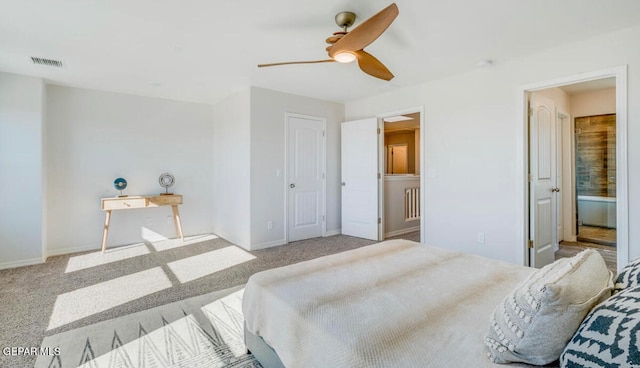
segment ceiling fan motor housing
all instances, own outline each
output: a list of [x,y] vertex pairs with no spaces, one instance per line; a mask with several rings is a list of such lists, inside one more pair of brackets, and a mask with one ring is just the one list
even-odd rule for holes
[[346,12],[342,12],[338,13],[335,17],[335,20],[337,25],[345,30],[353,25],[356,19],[356,14],[352,12],[344,11]]

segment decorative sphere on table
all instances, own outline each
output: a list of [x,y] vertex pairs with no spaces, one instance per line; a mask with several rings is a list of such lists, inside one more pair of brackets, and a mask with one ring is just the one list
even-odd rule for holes
[[164,173],[160,175],[159,179],[159,183],[161,187],[165,188],[165,193],[160,193],[163,195],[171,195],[174,193],[169,193],[168,190],[169,187],[173,186],[174,182],[175,184],[175,179],[173,175],[169,173]]
[[127,183],[126,179],[122,178],[116,178],[114,181],[114,187],[118,190],[120,191],[120,195],[122,198],[122,191],[127,187]]

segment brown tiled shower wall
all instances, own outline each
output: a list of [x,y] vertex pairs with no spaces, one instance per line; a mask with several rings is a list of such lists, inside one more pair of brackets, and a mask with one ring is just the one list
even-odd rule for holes
[[575,118],[576,140],[576,172],[577,194],[587,196],[616,197],[616,114],[593,116]]

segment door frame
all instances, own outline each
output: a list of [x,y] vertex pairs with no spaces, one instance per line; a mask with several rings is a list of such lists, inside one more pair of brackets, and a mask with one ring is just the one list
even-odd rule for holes
[[322,237],[325,237],[327,233],[326,226],[326,205],[327,197],[326,193],[327,151],[327,118],[322,117],[289,112],[285,112],[285,140],[284,168],[283,173],[284,183],[283,187],[285,204],[284,209],[283,225],[284,231],[284,244],[289,244],[289,199],[289,161],[291,154],[289,151],[289,132],[290,124],[289,120],[291,117],[318,121],[322,123],[323,136],[322,145],[321,166],[323,173],[321,191],[323,198],[321,202],[321,209],[322,223],[321,227],[322,231]]
[[618,271],[629,263],[628,185],[627,110],[627,64],[543,81],[520,86],[517,93],[517,121],[521,121],[517,126],[518,134],[517,151],[517,158],[520,163],[517,168],[518,181],[522,184],[518,186],[519,207],[518,216],[520,245],[522,251],[518,253],[519,262],[524,265],[529,265],[528,231],[529,217],[528,194],[528,122],[527,93],[539,90],[571,84],[612,77],[616,77],[616,166],[617,170],[616,191],[617,239],[617,265]]
[[385,157],[384,140],[384,118],[400,115],[415,113],[420,113],[420,207],[421,211],[420,224],[420,242],[425,244],[426,234],[425,209],[426,195],[425,186],[426,165],[425,128],[424,105],[417,106],[380,114],[376,116],[378,120],[378,126],[381,132],[378,137],[379,140],[378,147],[379,156],[378,161],[378,169],[381,174],[378,197],[379,203],[379,211],[378,215],[381,219],[381,223],[378,229],[379,233],[379,239],[384,241],[384,176],[385,172],[384,161]]
[[[562,233],[557,237],[571,241],[575,241],[575,236],[564,236],[573,231],[573,227],[571,219],[574,212],[575,203],[571,200],[575,195],[575,160],[573,152],[573,134],[566,134],[565,130],[569,132],[573,131],[572,117],[569,113],[557,107],[557,117],[560,121],[561,139],[561,143],[562,149],[560,161],[562,162],[562,185],[561,189],[562,197],[562,202],[560,206],[562,210],[562,218],[559,220],[562,224]],[[569,152],[569,157],[565,159],[564,152]],[[564,124],[568,125],[566,130]]]

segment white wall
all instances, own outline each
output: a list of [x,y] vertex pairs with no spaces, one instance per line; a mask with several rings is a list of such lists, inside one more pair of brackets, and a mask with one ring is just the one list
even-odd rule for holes
[[[180,208],[184,235],[207,233],[212,232],[213,174],[212,148],[213,132],[213,106],[207,105],[49,85],[47,89],[47,104],[48,226],[48,255],[61,254],[87,249],[96,249],[100,246],[105,213],[100,210],[100,198],[119,195],[113,186],[114,178],[123,177],[129,182],[123,194],[134,195],[160,194],[163,190],[158,183],[158,176],[165,172],[172,173],[176,179],[172,192],[184,195],[184,203]],[[174,225],[167,220],[172,211],[167,207],[112,212],[108,246],[134,243],[154,239],[155,234],[171,238],[175,237]]]
[[608,88],[605,89],[581,93],[571,96],[571,113],[574,118],[580,117],[609,114],[616,114],[616,101],[615,88]]
[[[520,237],[522,230],[518,221],[523,199],[519,195],[523,181],[520,177],[522,150],[520,143],[522,131],[522,111],[518,111],[521,98],[518,94],[521,87],[532,83],[620,65],[628,64],[628,140],[629,188],[640,187],[640,123],[640,94],[640,48],[633,48],[640,36],[640,27],[635,27],[542,52],[520,59],[497,63],[492,67],[420,85],[399,89],[386,94],[346,103],[346,120],[362,118],[420,105],[425,105],[425,144],[423,148],[423,159],[429,175],[425,175],[425,238],[427,243],[514,262],[522,260],[524,251]],[[629,224],[640,223],[640,193],[629,190]],[[640,256],[640,227],[629,226],[630,258]],[[486,242],[482,244],[476,242],[477,232],[485,232]]]
[[251,207],[250,181],[251,173],[251,140],[250,89],[248,88],[231,95],[214,106],[213,156],[214,160],[212,166],[214,174],[213,187],[214,196],[213,201],[213,231],[219,236],[246,249],[250,249],[251,243],[251,223],[250,219]]
[[43,125],[43,102],[45,93],[43,81],[41,79],[0,72],[0,225],[0,269],[42,262],[44,242],[43,230],[45,222],[43,215],[43,189],[42,185],[43,169],[43,153],[41,148]]
[[[251,91],[251,249],[283,244],[285,239],[285,197],[285,140],[285,112],[321,117],[327,119],[327,159],[326,186],[327,190],[326,203],[326,227],[329,234],[339,233],[341,224],[340,210],[341,198],[340,175],[340,124],[344,119],[344,108],[343,104],[283,93],[252,86]],[[267,229],[267,221],[274,221],[273,229]]]

